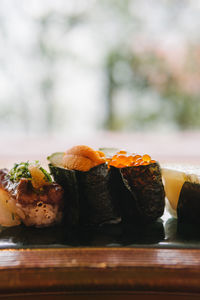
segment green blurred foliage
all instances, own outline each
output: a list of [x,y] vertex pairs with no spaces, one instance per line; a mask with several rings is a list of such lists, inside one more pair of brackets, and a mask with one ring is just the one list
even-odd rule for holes
[[[1,103],[0,118],[0,124],[9,123],[10,119],[15,119],[25,131],[29,131],[31,115],[33,108],[28,103],[35,100],[40,101],[45,132],[52,132],[62,118],[56,114],[59,103],[56,93],[59,85],[59,69],[62,64],[65,69],[68,61],[75,62],[95,72],[103,73],[105,77],[105,84],[100,85],[102,98],[101,109],[106,112],[105,117],[100,127],[110,130],[156,130],[163,127],[180,130],[200,128],[200,41],[194,26],[191,30],[193,36],[187,33],[187,23],[182,16],[195,11],[194,21],[199,19],[199,8],[191,5],[192,1],[175,1],[167,0],[160,3],[154,0],[148,2],[144,0],[100,0],[78,1],[69,8],[64,0],[58,8],[52,1],[50,6],[41,6],[41,10],[36,18],[26,11],[18,1],[15,5],[19,15],[25,19],[30,17],[33,30],[32,52],[25,55],[28,62],[37,64],[38,69],[36,78],[29,93],[25,86],[17,83],[11,95]],[[93,37],[97,52],[101,48],[98,60],[95,67],[90,65],[80,49],[76,52],[71,50],[67,37],[77,29],[85,28],[88,35]],[[18,44],[12,44],[12,33],[9,42],[9,22],[5,22],[6,10],[0,14],[0,39],[9,47],[18,51]],[[183,44],[183,51],[179,53],[180,49],[168,49],[165,45],[165,33],[177,37],[182,34]],[[166,29],[160,32],[160,37],[156,40],[149,29],[146,19],[150,16],[151,23],[158,17],[156,25]],[[0,70],[12,79],[13,74],[9,74],[4,58],[0,53]],[[31,101],[29,99],[35,89],[38,93]],[[85,31],[79,31],[77,37],[78,38]],[[15,101],[18,105],[9,105]],[[66,102],[71,100],[66,98]],[[98,124],[93,124],[98,128]]]
[[[170,123],[174,124],[177,129],[196,129],[200,128],[200,44],[195,45],[187,45],[187,50],[181,66],[177,68],[176,64],[169,64],[168,59],[168,54],[160,52],[157,48],[144,50],[140,53],[132,51],[129,49],[115,49],[107,55],[105,68],[107,76],[107,88],[108,116],[105,124],[106,128],[113,130],[118,130],[121,128],[141,129],[151,127],[151,124],[155,125],[160,123],[162,118]],[[134,99],[133,94],[133,105],[128,108],[126,117],[122,118],[115,113],[114,107],[116,95],[121,89],[126,89],[130,91],[138,90],[141,98]],[[158,109],[154,112],[146,110],[141,105],[142,99],[142,94],[147,93],[151,95],[152,91],[159,96],[159,100],[160,104]],[[116,76],[116,72],[121,73],[121,75]],[[134,113],[133,106],[137,107]]]

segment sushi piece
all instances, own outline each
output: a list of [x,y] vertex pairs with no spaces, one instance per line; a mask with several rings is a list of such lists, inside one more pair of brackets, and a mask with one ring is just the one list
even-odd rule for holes
[[100,151],[96,151],[89,147],[84,145],[80,145],[71,148],[64,153],[55,153],[48,157],[49,163],[50,161],[49,167],[55,180],[62,185],[65,190],[66,208],[66,216],[67,222],[73,225],[78,225],[82,224],[87,225],[98,225],[109,222],[118,222],[121,220],[115,208],[109,189],[109,178],[110,174],[104,153]]
[[110,176],[110,182],[112,194],[113,197],[118,204],[122,215],[122,219],[124,223],[147,222],[153,221],[161,217],[164,211],[165,201],[165,194],[161,174],[161,170],[159,164],[155,161],[147,154],[142,156],[134,154],[130,155],[125,151],[120,151],[112,157],[108,159],[108,164],[110,168],[111,175]]
[[173,217],[178,217],[178,221],[188,223],[200,223],[200,170],[197,168],[189,166],[173,166],[171,167],[170,166],[162,168],[162,173],[164,181],[165,188],[167,200],[168,201],[167,208]]
[[0,170],[0,224],[3,226],[13,226],[18,225],[22,222],[27,226],[45,227],[60,222],[62,218],[63,198],[63,190],[61,186],[51,180],[51,178],[47,171],[42,168],[38,162],[31,164],[27,162],[23,163],[15,164],[11,170],[3,169]]
[[64,200],[65,198],[63,212],[64,213],[63,220],[67,225],[67,226],[71,226],[73,227],[79,225],[80,213],[79,197],[78,184],[75,170],[66,170],[62,164],[62,161],[64,154],[63,152],[57,152],[48,157],[49,162],[49,167],[50,171],[53,176],[54,180],[62,186],[64,191]]

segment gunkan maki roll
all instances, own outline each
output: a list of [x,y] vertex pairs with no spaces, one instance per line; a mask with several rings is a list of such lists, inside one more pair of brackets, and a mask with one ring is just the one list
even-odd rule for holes
[[118,204],[120,208],[123,222],[127,223],[144,222],[148,222],[153,221],[161,217],[164,211],[165,201],[165,194],[161,174],[161,170],[159,164],[155,161],[147,154],[142,156],[134,154],[130,155],[125,151],[120,151],[111,158],[107,160],[110,168],[110,183],[112,194],[112,196]]
[[65,192],[66,208],[65,207],[66,215],[65,217],[67,222],[72,225],[98,225],[111,222],[118,222],[121,220],[117,211],[116,206],[111,196],[109,185],[110,181],[110,173],[104,153],[100,151],[96,151],[89,147],[84,145],[80,145],[71,148],[65,152],[57,153],[52,154],[48,159],[50,163],[49,167],[56,182],[58,182],[64,188]]
[[200,223],[200,172],[199,168],[194,168],[190,166],[165,166],[162,170],[167,200],[168,200],[167,204],[167,208],[169,212],[170,212],[172,216],[177,217],[179,222],[188,223]]

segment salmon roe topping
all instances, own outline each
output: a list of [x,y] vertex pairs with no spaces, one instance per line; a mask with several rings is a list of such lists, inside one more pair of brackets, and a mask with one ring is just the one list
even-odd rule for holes
[[117,153],[119,154],[126,154],[128,153],[124,150],[122,150]]
[[146,154],[142,156],[142,160],[145,162],[147,162],[147,163],[151,161],[151,157],[148,155]]
[[118,152],[111,158],[106,159],[108,166],[113,166],[119,168],[127,167],[132,166],[136,166],[147,165],[151,163],[155,163],[156,161],[151,159],[151,158],[148,154],[144,154],[143,156],[136,154],[129,155],[126,151],[122,150]]

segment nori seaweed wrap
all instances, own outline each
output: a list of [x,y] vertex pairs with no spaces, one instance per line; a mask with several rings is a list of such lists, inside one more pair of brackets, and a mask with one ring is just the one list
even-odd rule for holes
[[119,168],[112,166],[110,167],[111,173],[111,188],[113,196],[119,204],[121,211],[122,216],[122,220],[126,223],[143,222],[148,222],[153,221],[161,217],[164,211],[165,201],[165,195],[161,175],[159,164],[155,162],[147,165],[131,166]]
[[77,171],[78,186],[79,190],[80,208],[80,224],[89,224],[96,225],[105,223],[110,222],[118,222],[122,219],[120,219],[110,193],[109,185],[109,181],[110,173],[106,164],[105,163],[94,167],[86,172]]
[[[76,175],[76,171],[72,170],[67,170],[63,167],[54,165],[53,162],[49,164],[49,168],[54,180],[62,186],[64,190],[64,214],[63,221],[69,225],[72,226],[77,226],[79,223],[80,215],[79,200],[79,196],[78,185]],[[60,155],[60,153],[54,153],[53,156],[58,155]],[[50,163],[51,161],[52,157],[49,157]]]
[[191,223],[200,223],[200,184],[195,183],[186,181],[183,185],[180,194],[177,207],[177,213],[178,219],[180,222]]
[[[86,146],[77,146],[64,153],[55,153],[48,158],[50,162],[49,167],[54,178],[65,190],[65,218],[67,222],[72,225],[98,225],[110,222],[118,223],[121,219],[118,214],[111,196],[109,186],[109,182],[110,173],[104,157],[95,162],[95,155],[92,149]],[[89,148],[89,154],[84,152],[88,148]],[[84,151],[81,150],[77,147],[82,147]],[[67,152],[66,159],[64,158]]]

